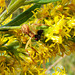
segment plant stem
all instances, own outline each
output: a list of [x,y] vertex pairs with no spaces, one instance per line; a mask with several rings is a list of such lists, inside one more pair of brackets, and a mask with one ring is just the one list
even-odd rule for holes
[[20,29],[22,27],[20,26],[5,26],[7,27],[3,26],[5,27],[0,27],[0,31],[7,30],[16,29]]
[[52,66],[54,66],[62,59],[67,55],[63,55],[65,56],[59,58],[55,63],[48,67],[48,68],[45,73],[47,74],[48,71],[54,67]]
[[45,60],[43,60],[43,64],[42,64],[44,69],[46,69]]
[[35,3],[40,4],[47,4],[48,3],[58,1],[62,1],[60,0],[48,0],[50,1],[42,0],[35,0],[37,1],[34,0],[32,1],[26,1],[25,0],[24,5]]
[[38,1],[39,0],[35,1],[25,1],[23,5],[29,5],[27,4],[37,3]]

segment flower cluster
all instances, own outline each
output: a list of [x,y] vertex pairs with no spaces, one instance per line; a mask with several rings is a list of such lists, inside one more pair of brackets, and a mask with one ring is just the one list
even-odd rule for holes
[[[65,69],[63,70],[61,69],[59,67],[55,69],[55,73],[52,74],[52,75],[68,75],[66,74]],[[60,69],[60,71],[57,70],[57,69]],[[61,71],[61,72],[60,72]]]
[[[41,52],[45,53],[45,50],[47,53],[46,56],[47,54],[50,55],[51,57],[51,52],[53,56],[55,56],[57,54],[64,56],[62,55],[65,53],[69,54],[66,52],[70,51],[68,52],[70,53],[74,51],[74,49],[70,48],[69,44],[71,43],[69,42],[73,42],[67,39],[75,37],[74,36],[75,30],[74,32],[75,19],[74,15],[75,17],[74,7],[75,5],[68,0],[66,0],[65,4],[66,3],[63,7],[63,4],[60,4],[58,1],[58,5],[55,6],[55,5],[51,3],[43,6],[43,8],[41,8],[41,11],[37,10],[37,13],[34,13],[35,18],[34,22],[30,22],[32,23],[30,25],[33,23],[35,24],[33,24],[34,26],[37,25],[36,28],[39,28],[44,30],[43,35],[41,35],[45,37],[41,39],[46,41],[43,42],[47,43],[48,46],[46,46],[48,50],[48,52],[46,50],[46,49],[44,50],[43,48],[43,52],[41,49],[39,45],[39,47],[40,51],[38,52],[42,51]],[[47,28],[41,28],[44,26],[46,27],[47,25]],[[73,43],[72,43],[73,45],[75,44]],[[43,45],[42,47],[44,48]],[[48,54],[49,53],[50,51],[50,54]],[[40,15],[41,13],[41,17]]]
[[[50,3],[42,5],[43,6],[39,9],[36,8],[33,12],[32,10],[33,15],[30,19],[25,22],[27,24],[25,24],[21,27],[20,28],[22,29],[9,29],[2,32],[0,30],[0,74],[5,75],[3,74],[8,75],[8,74],[17,75],[21,75],[19,74],[28,75],[45,75],[46,69],[44,69],[40,67],[44,62],[48,61],[49,58],[56,57],[56,55],[63,56],[65,55],[63,54],[69,55],[75,51],[74,46],[75,48],[75,39],[74,41],[75,35],[75,8],[74,10],[75,4],[75,0],[63,0],[60,2]],[[56,72],[51,75],[66,75],[65,69],[63,70],[60,69],[60,72],[59,72],[56,67],[55,71]],[[2,12],[4,7],[6,6],[5,4],[5,0],[0,0],[0,7],[1,12],[0,13]],[[12,15],[9,16],[9,17],[5,19],[5,21],[0,24],[1,25],[2,25],[6,24],[12,20]],[[33,4],[31,5],[19,7],[22,8],[23,8],[23,12],[32,6]],[[38,31],[42,31],[43,32],[38,32]],[[10,26],[8,26],[6,27],[10,27]],[[34,12],[37,11],[36,13]]]

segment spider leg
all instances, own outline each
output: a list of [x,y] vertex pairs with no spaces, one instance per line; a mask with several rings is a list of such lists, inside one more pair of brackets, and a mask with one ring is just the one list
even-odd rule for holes
[[27,43],[25,47],[26,50],[31,41],[31,36]]
[[32,61],[36,63],[32,57],[31,56],[27,49],[27,48],[31,41],[32,37],[31,36],[27,43],[25,47],[25,49],[28,54],[32,60]]

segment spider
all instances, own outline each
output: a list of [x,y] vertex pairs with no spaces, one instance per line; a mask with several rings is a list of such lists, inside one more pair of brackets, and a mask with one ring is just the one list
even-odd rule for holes
[[[30,43],[32,38],[35,37],[34,41],[35,39],[36,41],[40,40],[41,36],[41,35],[43,32],[43,30],[38,30],[36,35],[33,34],[35,33],[32,33],[29,29],[28,25],[24,24],[23,24],[21,28],[21,30],[23,33],[28,35],[29,36],[30,36],[30,39],[28,40],[26,45],[25,48],[26,51],[32,60],[34,62],[35,62],[32,57],[31,57],[29,52],[28,52],[27,48]],[[38,53],[32,46],[31,48],[37,52]],[[31,33],[32,34],[30,34],[30,33]]]

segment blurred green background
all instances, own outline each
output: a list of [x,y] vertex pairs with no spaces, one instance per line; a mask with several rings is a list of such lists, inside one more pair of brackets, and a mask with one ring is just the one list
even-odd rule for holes
[[[60,61],[59,60],[59,64],[58,62],[54,67],[54,68],[59,67],[62,69],[65,68],[66,72],[67,75],[75,75],[75,53],[74,53],[70,55],[65,57]],[[56,56],[54,60],[50,59],[52,60],[48,63],[46,63],[46,68],[47,68],[51,65],[57,60],[61,57],[59,56],[57,56],[57,58]],[[54,72],[54,69],[51,69],[50,72],[50,74]]]

